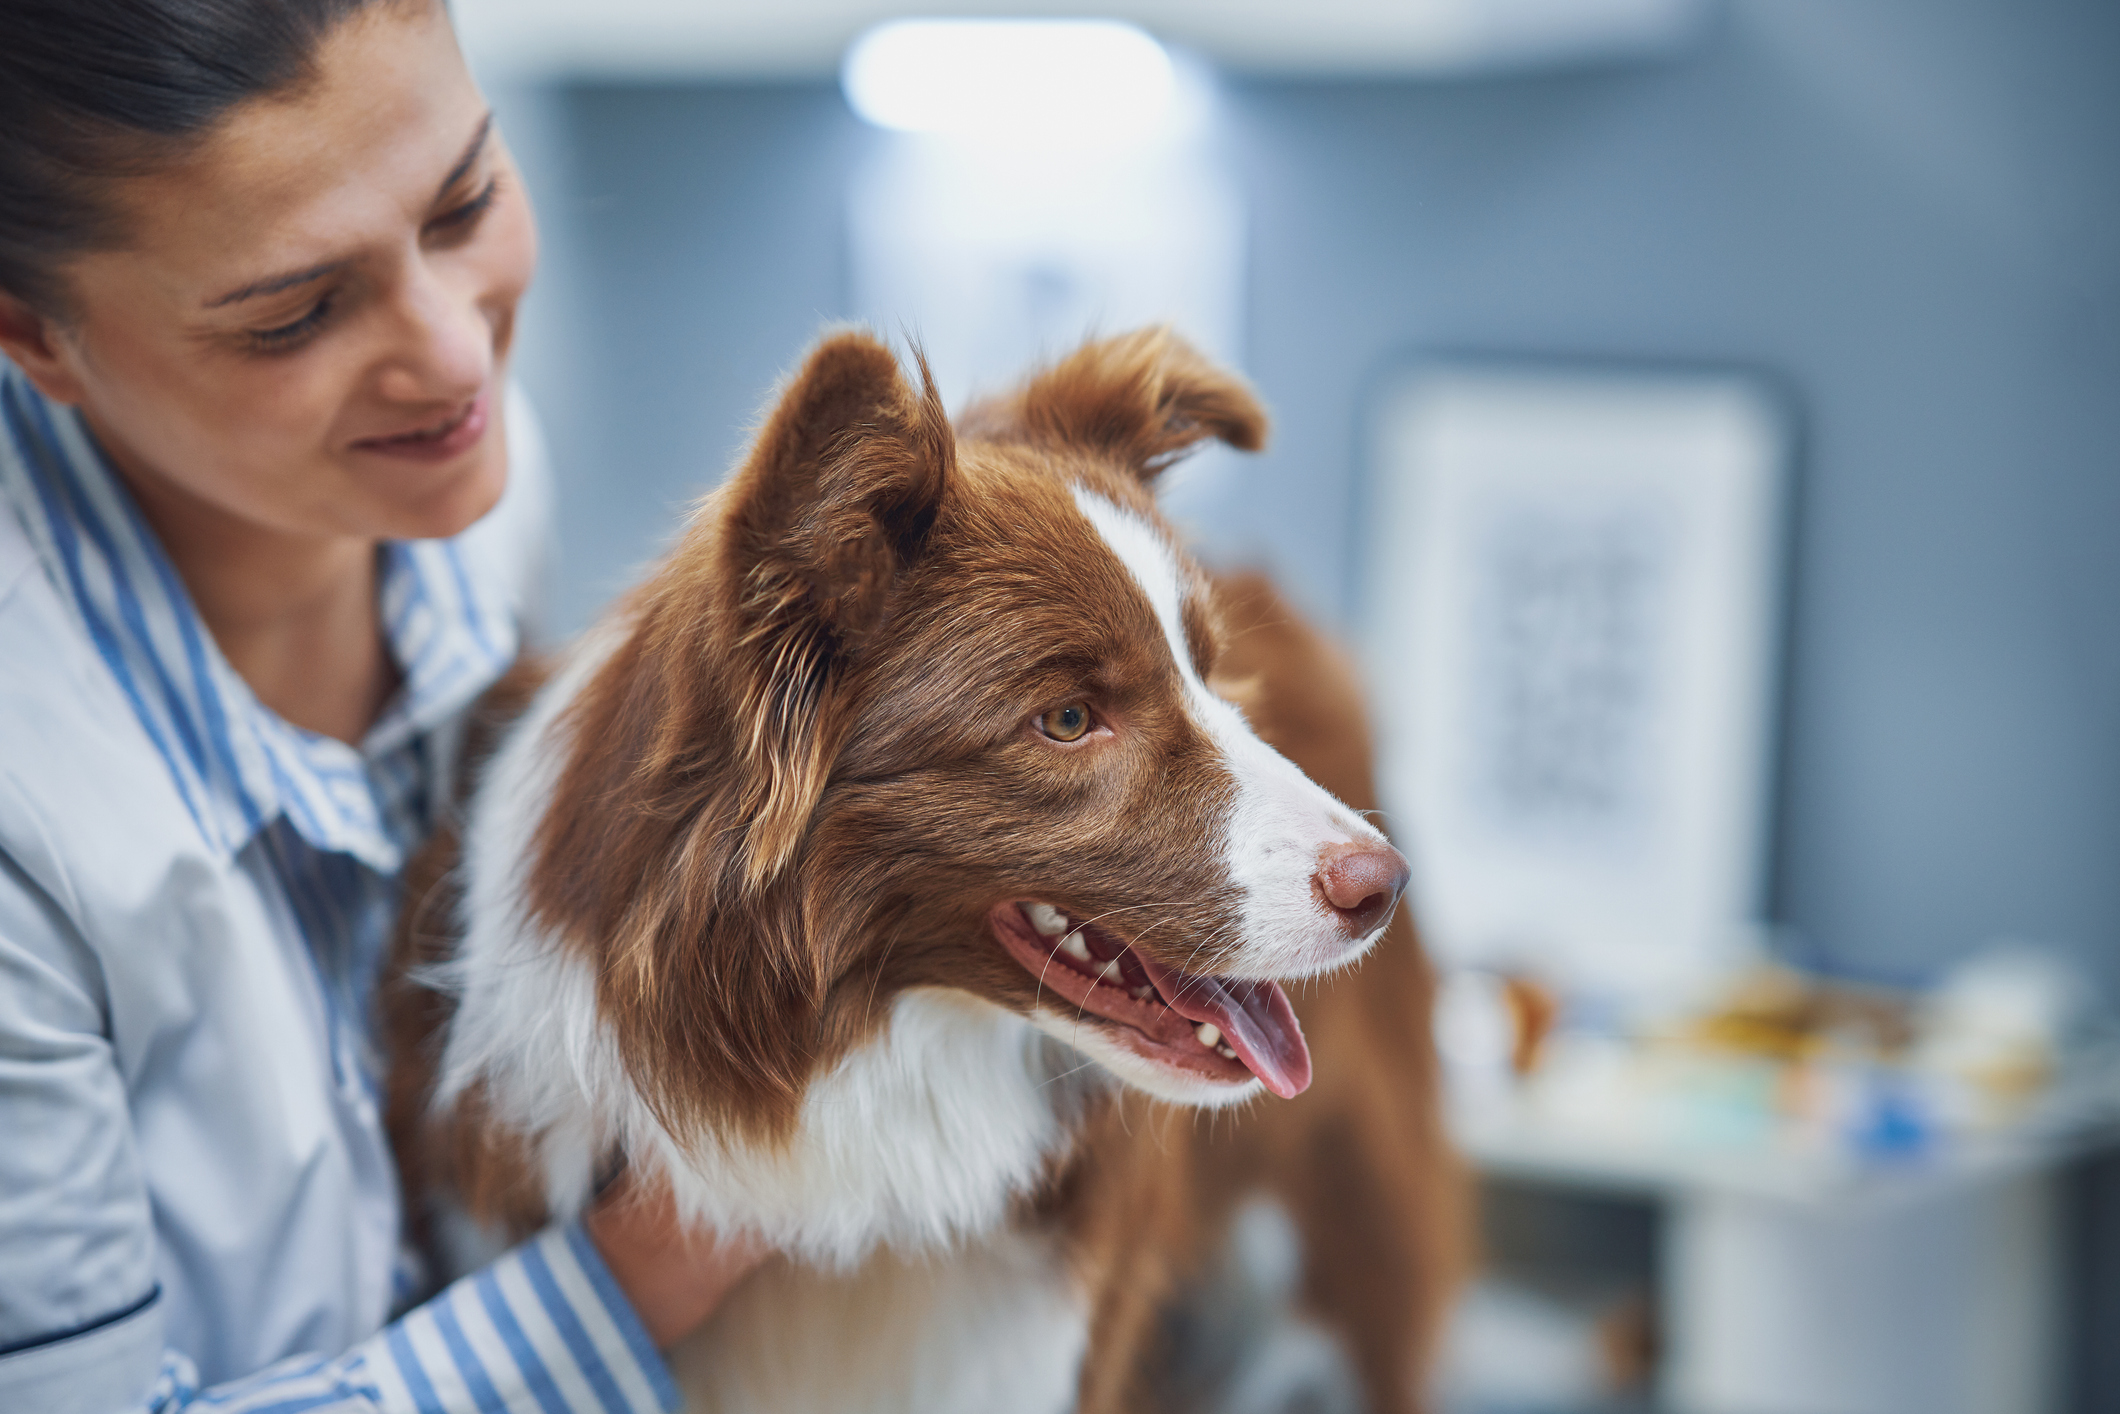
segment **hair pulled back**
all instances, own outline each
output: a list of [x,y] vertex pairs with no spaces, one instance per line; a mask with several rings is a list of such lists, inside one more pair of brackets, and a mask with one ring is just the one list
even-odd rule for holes
[[0,288],[43,313],[58,313],[65,303],[57,268],[76,253],[122,245],[126,235],[111,189],[115,179],[153,172],[202,139],[231,108],[248,99],[291,92],[312,78],[318,45],[337,24],[377,0],[0,0]]

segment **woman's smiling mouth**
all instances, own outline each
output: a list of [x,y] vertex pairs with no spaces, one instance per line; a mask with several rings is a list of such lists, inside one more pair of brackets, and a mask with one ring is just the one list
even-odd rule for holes
[[482,391],[448,416],[429,425],[386,436],[359,439],[351,445],[358,451],[416,461],[445,461],[455,458],[476,445],[486,432],[489,420],[489,394]]

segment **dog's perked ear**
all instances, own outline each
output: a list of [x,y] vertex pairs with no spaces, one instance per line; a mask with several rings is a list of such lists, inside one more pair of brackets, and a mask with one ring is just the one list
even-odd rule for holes
[[1036,375],[1014,392],[976,405],[959,420],[965,436],[1046,447],[1076,447],[1114,458],[1147,482],[1202,442],[1214,438],[1246,452],[1263,447],[1269,418],[1247,382],[1210,361],[1167,327],[1155,326],[1086,345]]
[[737,474],[699,509],[683,541],[617,617],[625,631],[567,712],[573,745],[542,823],[529,893],[540,921],[591,952],[602,1014],[613,1022],[623,1057],[674,1134],[727,1123],[782,1134],[794,1123],[830,980],[829,954],[802,913],[800,883],[791,868],[854,714],[849,679],[890,619],[901,579],[924,555],[954,469],[954,437],[931,383],[916,392],[887,348],[866,334],[842,333],[821,342],[775,401]]
[[780,393],[731,489],[724,554],[748,575],[744,609],[766,627],[806,616],[838,646],[855,647],[879,623],[891,583],[917,555],[935,518],[953,464],[954,438],[923,358],[919,358],[924,387],[918,393],[908,385],[891,350],[866,333],[848,331],[824,339]]
[[824,339],[782,391],[729,490],[718,559],[733,572],[722,581],[735,600],[722,606],[738,629],[730,666],[739,674],[737,721],[752,724],[745,752],[753,798],[747,801],[746,882],[755,886],[776,871],[793,851],[820,794],[838,741],[831,715],[833,686],[889,616],[895,586],[922,553],[954,467],[954,435],[925,362],[916,352],[923,387],[911,388],[891,350],[867,333],[848,331]]

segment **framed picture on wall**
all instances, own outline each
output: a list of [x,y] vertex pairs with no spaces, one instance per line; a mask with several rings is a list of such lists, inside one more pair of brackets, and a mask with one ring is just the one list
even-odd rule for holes
[[1502,363],[1433,362],[1394,378],[1376,404],[1363,611],[1386,803],[1415,867],[1415,905],[1430,946],[1447,963],[1540,971],[1577,990],[1622,997],[1682,988],[1720,972],[1757,933],[1765,882],[1771,739],[1782,584],[1781,527],[1791,437],[1780,405],[1758,382],[1736,375]]

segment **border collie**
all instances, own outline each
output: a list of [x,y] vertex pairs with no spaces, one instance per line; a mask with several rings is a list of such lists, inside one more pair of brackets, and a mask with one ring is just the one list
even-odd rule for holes
[[1405,861],[1367,820],[1262,741],[1231,698],[1218,596],[1157,513],[1150,488],[1161,469],[1207,438],[1256,449],[1266,420],[1250,391],[1164,330],[1090,344],[951,426],[930,381],[915,387],[888,348],[859,331],[827,336],[782,389],[737,474],[700,505],[676,548],[573,649],[504,732],[464,816],[444,988],[412,1023],[440,1029],[437,1045],[403,1047],[394,1098],[409,1169],[495,1232],[578,1211],[618,1164],[667,1181],[683,1213],[724,1231],[753,1230],[784,1252],[672,1356],[695,1409],[1009,1411],[1117,1408],[1140,1398],[1139,1364],[1190,1237],[1189,1116],[1306,1089],[1312,1056],[1282,984],[1318,978],[1360,958],[1387,928],[1408,878]]

